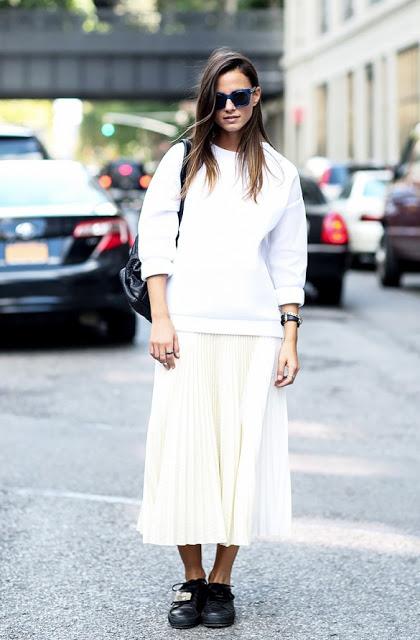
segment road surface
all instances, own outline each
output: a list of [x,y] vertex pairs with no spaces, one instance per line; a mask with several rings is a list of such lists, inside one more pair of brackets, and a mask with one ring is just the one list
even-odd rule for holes
[[[402,290],[379,289],[373,272],[351,271],[348,276],[343,309],[306,304],[302,310],[305,318],[299,334],[300,371],[294,385],[288,388],[293,504],[293,539],[285,543],[259,543],[240,549],[232,578],[238,620],[230,630],[173,630],[166,624],[172,584],[184,579],[176,548],[143,545],[135,527],[141,493],[145,438],[154,364],[147,352],[147,325],[143,324],[135,347],[114,347],[72,334],[65,326],[54,332],[28,326],[2,338],[0,444],[0,638],[7,640],[123,640],[220,637],[250,639],[319,640],[416,640],[420,637],[419,582],[420,570],[420,418],[420,277],[409,276]],[[205,568],[210,569],[214,545],[204,546]]]

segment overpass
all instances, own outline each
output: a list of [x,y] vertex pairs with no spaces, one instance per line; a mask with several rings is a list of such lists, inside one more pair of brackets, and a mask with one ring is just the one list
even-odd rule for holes
[[278,10],[261,10],[243,11],[232,14],[215,12],[170,12],[162,14],[155,12],[117,14],[111,11],[101,11],[98,17],[60,11],[5,9],[0,11],[0,98],[43,98],[78,97],[82,99],[133,99],[177,100],[193,98],[200,71],[211,50],[219,46],[226,45],[248,55],[257,67],[264,98],[277,98],[283,94],[283,77],[279,62],[283,48],[282,12]]

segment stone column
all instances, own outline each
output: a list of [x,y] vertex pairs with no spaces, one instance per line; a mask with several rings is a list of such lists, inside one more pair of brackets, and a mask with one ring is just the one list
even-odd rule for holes
[[354,150],[355,162],[365,162],[367,159],[367,131],[366,108],[366,83],[365,70],[364,66],[359,66],[354,71]]

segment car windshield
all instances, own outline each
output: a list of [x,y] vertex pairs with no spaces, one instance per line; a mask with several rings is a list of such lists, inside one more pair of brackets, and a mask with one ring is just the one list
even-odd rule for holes
[[23,156],[35,159],[42,159],[43,155],[36,139],[28,137],[29,138],[19,137],[7,137],[1,138],[0,136],[0,159],[9,159]]
[[42,161],[43,169],[33,168],[32,163],[24,161],[14,163],[5,168],[0,165],[0,207],[8,207],[50,205],[64,205],[76,203],[84,203],[93,206],[110,201],[100,187],[96,185],[85,171],[80,167],[65,167],[58,169],[49,165],[49,161]]
[[312,205],[321,205],[326,203],[325,197],[320,189],[314,181],[305,178],[301,178],[301,183],[302,193],[305,204]]
[[384,180],[372,179],[373,180],[368,180],[365,184],[363,188],[363,196],[366,197],[380,198],[384,197],[386,189],[388,183]]

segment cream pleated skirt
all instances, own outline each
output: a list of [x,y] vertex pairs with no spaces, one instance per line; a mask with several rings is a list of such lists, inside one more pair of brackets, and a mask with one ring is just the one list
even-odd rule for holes
[[255,540],[275,541],[289,538],[291,534],[291,489],[288,452],[288,424],[286,388],[274,388],[278,355],[283,339],[275,337],[198,333],[177,331],[181,353],[174,370],[167,370],[156,360],[151,410],[147,433],[143,493],[137,527],[145,543],[172,545],[219,543],[223,545],[248,545]]

